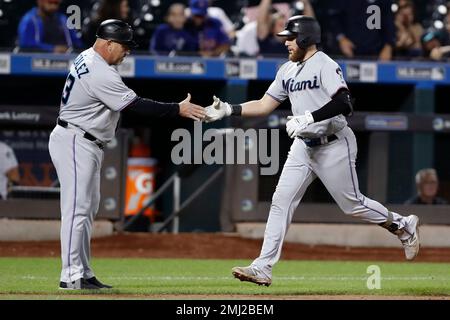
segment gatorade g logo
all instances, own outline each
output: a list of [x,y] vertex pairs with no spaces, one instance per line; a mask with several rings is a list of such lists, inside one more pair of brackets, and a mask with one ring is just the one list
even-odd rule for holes
[[[127,179],[126,196],[125,215],[132,215],[138,213],[141,209],[147,205],[151,197],[154,190],[154,173],[150,172],[143,171],[144,169],[139,167],[139,164],[137,168],[129,169]],[[149,216],[153,214],[153,210],[151,207],[144,210],[144,215]]]
[[152,193],[153,189],[152,181],[153,179],[153,174],[151,173],[142,173],[137,177],[135,181],[135,185],[137,190],[140,194],[147,194]]

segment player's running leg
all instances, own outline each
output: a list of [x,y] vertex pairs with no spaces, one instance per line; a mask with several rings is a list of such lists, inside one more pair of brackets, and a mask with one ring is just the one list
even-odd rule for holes
[[300,140],[296,139],[293,144],[289,153],[274,194],[264,236],[264,240],[260,255],[249,267],[236,267],[232,269],[233,275],[240,280],[253,282],[262,285],[270,285],[272,276],[272,266],[279,260],[282,248],[283,242],[294,212],[302,198],[307,188],[316,177],[309,167],[309,157],[305,149],[305,145]]
[[417,216],[411,215],[406,217],[394,212],[390,211],[384,206],[378,202],[364,196],[359,190],[358,180],[355,168],[356,164],[357,146],[355,137],[351,129],[346,128],[339,132],[340,139],[320,148],[315,154],[315,160],[313,164],[314,170],[341,209],[347,214],[366,221],[377,224],[385,228],[395,235],[400,239],[405,250],[406,259],[411,260],[415,258],[419,249],[418,226],[418,220]]

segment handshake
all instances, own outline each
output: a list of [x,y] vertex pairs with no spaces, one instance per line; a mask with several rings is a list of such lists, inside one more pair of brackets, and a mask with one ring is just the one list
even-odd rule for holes
[[232,107],[229,103],[221,101],[220,99],[215,96],[213,96],[213,103],[207,107],[205,109],[206,114],[204,119],[202,120],[207,123],[216,121],[221,119],[226,116],[230,116],[232,113]]
[[[230,116],[233,112],[233,107],[228,103],[222,101],[214,95],[212,104],[205,108],[205,112],[206,114],[203,121],[208,123],[216,121],[221,119],[226,116]],[[288,116],[288,120],[286,124],[286,130],[290,138],[294,138],[300,135],[303,130],[309,125],[315,121],[310,111],[306,111],[304,115],[296,116]]]

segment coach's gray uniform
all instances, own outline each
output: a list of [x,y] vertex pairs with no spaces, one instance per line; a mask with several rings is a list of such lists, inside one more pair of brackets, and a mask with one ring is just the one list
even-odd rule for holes
[[[90,256],[90,242],[93,220],[99,208],[100,194],[100,172],[103,159],[103,146],[114,137],[121,110],[133,102],[137,97],[133,90],[129,89],[123,82],[115,67],[108,64],[95,50],[91,48],[79,54],[71,67],[62,96],[59,117],[63,121],[68,123],[67,127],[57,125],[51,133],[49,143],[49,149],[52,160],[57,172],[61,187],[61,247],[62,263],[61,282],[71,282],[81,278],[90,278],[94,276],[89,264]],[[86,132],[95,137],[95,141],[88,140],[85,136]]]
[[[293,142],[273,197],[265,233],[264,242],[260,256],[251,264],[271,279],[272,267],[279,259],[284,238],[293,215],[307,188],[316,177],[320,179],[339,206],[347,214],[375,224],[386,222],[389,210],[379,203],[366,197],[360,193],[355,167],[357,152],[357,146],[354,132],[348,127],[344,116],[340,115],[327,120],[309,125],[300,135],[304,138],[317,138],[324,137],[334,134],[338,139],[323,145],[309,148],[302,139],[296,138]],[[319,51],[302,63],[287,62],[279,70],[274,81],[266,93],[279,102],[289,98],[292,105],[292,112],[294,116],[302,115],[308,110],[312,112],[319,109],[331,100],[340,88],[347,88],[339,65],[323,52]],[[408,218],[392,212],[392,220],[398,224],[399,229],[407,226]],[[409,238],[409,233],[403,236]]]

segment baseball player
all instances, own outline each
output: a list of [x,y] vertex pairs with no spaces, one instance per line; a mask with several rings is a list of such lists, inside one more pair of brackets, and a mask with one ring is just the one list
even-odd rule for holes
[[140,97],[124,84],[115,66],[121,63],[135,45],[132,28],[123,21],[110,19],[102,22],[97,31],[97,39],[94,45],[80,54],[71,66],[62,95],[57,124],[49,138],[49,151],[61,185],[61,246],[62,268],[59,289],[91,289],[112,288],[98,280],[90,266],[90,242],[93,220],[99,208],[100,194],[100,172],[104,155],[103,148],[114,137],[121,111],[126,108],[145,116],[172,117],[179,115],[199,121],[203,119],[205,113],[203,108],[190,102],[190,95],[181,103],[163,103]]
[[419,250],[418,216],[412,215],[405,217],[390,211],[379,203],[360,194],[355,167],[357,151],[355,135],[348,126],[344,116],[352,114],[353,109],[351,97],[339,65],[324,53],[318,50],[316,46],[320,41],[320,26],[314,18],[305,16],[294,16],[289,19],[284,30],[277,35],[286,38],[285,44],[289,53],[289,60],[278,71],[275,79],[261,100],[250,101],[239,105],[231,105],[214,97],[214,103],[206,108],[207,114],[205,121],[210,122],[232,115],[246,117],[267,115],[288,98],[291,102],[293,116],[288,117],[286,128],[288,135],[294,139],[273,197],[262,248],[260,255],[250,266],[233,268],[232,273],[238,279],[268,286],[271,282],[273,265],[279,260],[283,242],[294,212],[309,185],[315,179],[319,177],[344,213],[381,226],[397,236],[401,240],[407,260],[414,260]]

